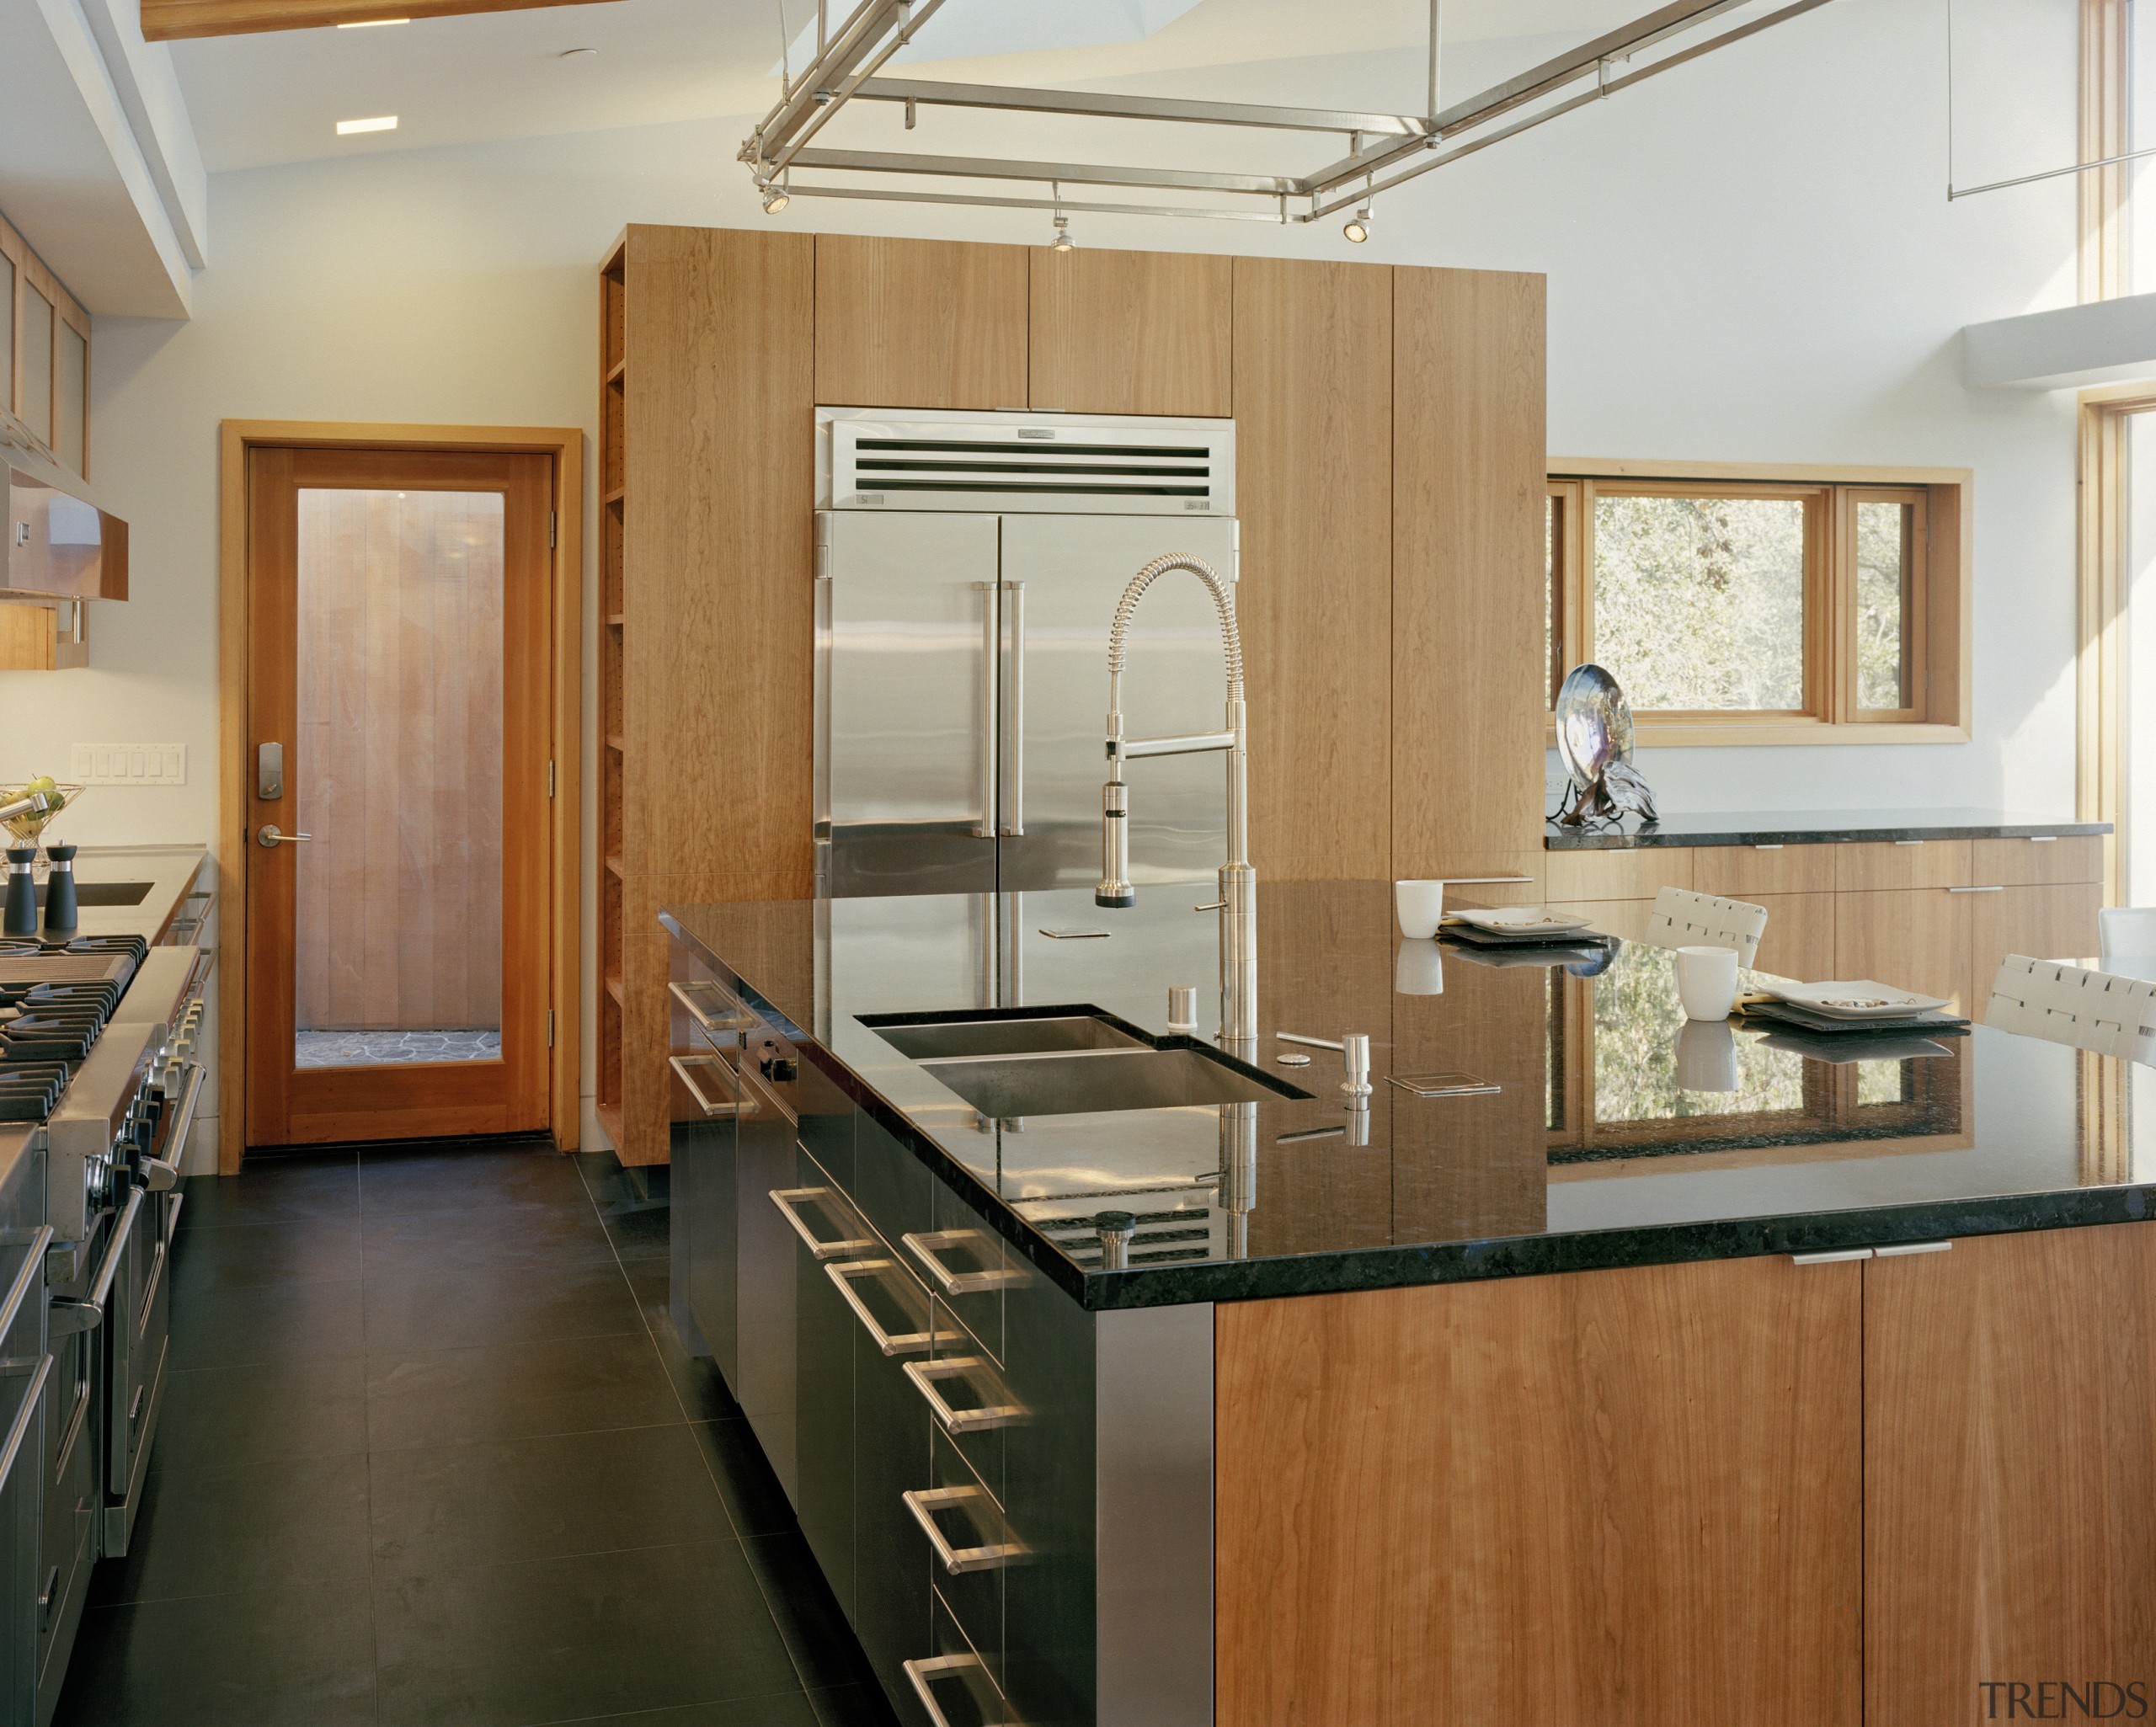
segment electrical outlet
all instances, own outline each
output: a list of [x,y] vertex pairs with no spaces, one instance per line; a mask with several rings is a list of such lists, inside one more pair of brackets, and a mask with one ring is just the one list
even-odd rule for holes
[[180,744],[77,744],[72,746],[70,778],[84,786],[174,786],[186,783],[186,746]]

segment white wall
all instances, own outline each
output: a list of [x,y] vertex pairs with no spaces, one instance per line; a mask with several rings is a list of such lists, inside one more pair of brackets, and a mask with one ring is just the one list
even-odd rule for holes
[[[1372,243],[1351,248],[1331,222],[1313,228],[1090,217],[1074,224],[1082,244],[1287,253],[1545,271],[1550,277],[1550,448],[1559,455],[1967,465],[1977,469],[1976,738],[1968,746],[1651,752],[1642,765],[1672,811],[1991,803],[2064,815],[2073,802],[2073,441],[2070,399],[1962,387],[1955,339],[1961,325],[2072,299],[2073,227],[2071,182],[1946,203],[1940,8],[1931,0],[1865,0],[1823,10],[1433,175],[1381,202]],[[218,175],[211,183],[214,253],[188,324],[101,319],[97,330],[93,476],[133,526],[133,600],[93,616],[93,670],[65,674],[0,674],[0,777],[64,765],[72,740],[185,742],[191,782],[182,789],[97,792],[71,824],[78,840],[209,840],[215,826],[217,424],[224,417],[595,426],[596,262],[624,222],[762,223],[733,154],[746,126],[738,120],[399,153]],[[1309,101],[1371,92],[1409,104],[1399,56],[1181,76],[1177,88]],[[1049,227],[1038,216],[799,200],[782,220],[798,227],[1040,242]],[[1448,97],[1467,88],[1476,70],[1462,54],[1449,62]]]

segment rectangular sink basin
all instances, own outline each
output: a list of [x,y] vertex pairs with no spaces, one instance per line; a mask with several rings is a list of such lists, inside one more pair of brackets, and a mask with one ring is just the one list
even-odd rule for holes
[[[82,906],[130,907],[141,904],[154,884],[145,882],[79,882],[77,886],[77,903]],[[45,883],[39,883],[36,891],[38,903],[44,903],[46,890]]]
[[1075,1014],[1053,1017],[999,1017],[954,1021],[899,1022],[867,1021],[879,1036],[907,1057],[923,1062],[943,1058],[1017,1055],[1123,1048],[1149,1049],[1145,1041],[1095,1015]]
[[986,1116],[997,1118],[1129,1111],[1306,1098],[1309,1092],[1251,1075],[1202,1049],[1144,1047],[922,1062],[921,1067]]

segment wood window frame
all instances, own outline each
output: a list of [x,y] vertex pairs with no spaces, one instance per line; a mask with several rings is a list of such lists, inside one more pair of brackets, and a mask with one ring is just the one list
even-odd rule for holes
[[[580,1059],[582,669],[584,482],[584,434],[580,428],[518,428],[227,420],[221,424],[220,483],[219,826],[215,850],[220,877],[219,946],[221,1050],[218,1090],[226,1122],[245,1122],[248,872],[257,849],[249,842],[248,805],[253,767],[248,750],[249,451],[259,448],[387,448],[542,454],[552,461],[556,525],[552,568],[552,758],[556,768],[550,816],[552,1044],[549,1054],[552,1138],[560,1150],[577,1149],[581,1126]],[[219,1138],[220,1174],[237,1174],[244,1150],[244,1129]]]
[[[1548,464],[1547,493],[1561,507],[1561,572],[1552,600],[1560,664],[1551,666],[1551,696],[1562,670],[1593,657],[1593,504],[1598,494],[1686,496],[1710,493],[1746,497],[1802,497],[1814,501],[1807,511],[1805,706],[1801,712],[1641,712],[1635,714],[1636,741],[1645,747],[1967,743],[1972,730],[1971,532],[1973,473],[1967,469],[1683,462],[1553,457]],[[1908,708],[1880,712],[1857,707],[1854,643],[1854,504],[1868,495],[1922,502],[1922,551],[1911,584],[1915,619],[1908,632],[1915,700]],[[1554,719],[1546,737],[1555,745]]]

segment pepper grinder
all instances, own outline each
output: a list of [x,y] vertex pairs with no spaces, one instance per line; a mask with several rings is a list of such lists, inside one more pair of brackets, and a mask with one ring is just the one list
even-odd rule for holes
[[74,845],[47,845],[44,850],[51,866],[45,888],[45,929],[56,935],[73,935],[79,921],[77,886],[72,866],[77,849]]
[[8,866],[4,919],[0,924],[6,935],[35,936],[38,930],[38,911],[32,866],[38,852],[36,846],[8,846],[6,853]]

